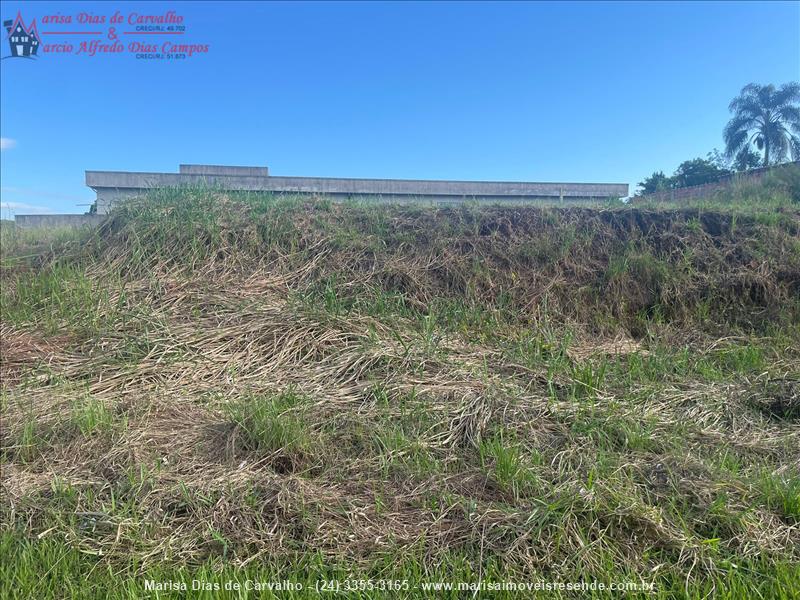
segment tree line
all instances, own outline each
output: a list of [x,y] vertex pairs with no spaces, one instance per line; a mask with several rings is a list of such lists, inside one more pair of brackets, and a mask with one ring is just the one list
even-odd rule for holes
[[697,158],[683,162],[671,176],[665,175],[663,171],[657,171],[638,184],[640,195],[714,182],[725,176],[759,167],[775,165],[788,160],[800,160],[800,82],[789,82],[778,87],[751,83],[745,86],[728,106],[732,116],[723,131],[724,153],[715,149],[704,158]]

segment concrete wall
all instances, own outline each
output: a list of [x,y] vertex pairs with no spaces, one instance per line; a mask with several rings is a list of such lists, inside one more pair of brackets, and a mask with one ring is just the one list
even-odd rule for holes
[[99,225],[104,219],[104,215],[96,214],[55,214],[51,215],[15,215],[15,222],[17,226],[25,228],[48,228],[71,227],[90,227]]
[[179,174],[200,175],[217,175],[240,176],[254,176],[267,177],[269,174],[268,167],[252,167],[234,166],[212,165],[197,165],[181,164],[179,167]]
[[97,193],[96,202],[96,207],[97,213],[102,215],[108,213],[113,205],[117,203],[141,194],[146,190],[139,188],[95,188]]
[[591,200],[628,196],[628,184],[468,181],[373,179],[269,176],[266,167],[229,167],[209,165],[183,165],[177,173],[86,171],[86,184],[97,192],[99,213],[107,212],[115,203],[139,194],[148,189],[205,185],[233,191],[262,191],[275,193],[324,195],[336,198],[372,198],[388,201],[414,201],[455,202],[467,199],[489,202],[506,201],[517,202],[551,200],[570,201]]
[[699,185],[665,190],[645,195],[636,196],[633,201],[680,201],[692,199],[701,199],[710,198],[722,191],[741,183],[758,183],[770,174],[789,169],[800,169],[800,160],[781,165],[758,168],[744,172],[736,173],[722,177],[717,181]]

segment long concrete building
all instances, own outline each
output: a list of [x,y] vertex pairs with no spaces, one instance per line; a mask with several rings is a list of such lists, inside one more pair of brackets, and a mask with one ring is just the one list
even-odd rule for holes
[[205,185],[231,191],[259,191],[290,195],[301,194],[328,196],[337,199],[357,198],[404,202],[415,201],[429,201],[447,203],[469,200],[491,203],[496,202],[520,202],[543,201],[580,202],[628,196],[628,184],[588,183],[565,183],[472,181],[377,179],[271,176],[267,167],[253,167],[202,165],[180,165],[178,173],[129,172],[115,171],[86,171],[86,184],[97,192],[97,214],[105,214],[117,203],[141,194],[149,189]]
[[267,167],[256,167],[182,164],[176,173],[109,171],[85,171],[85,183],[96,192],[96,214],[30,215],[16,215],[16,222],[23,227],[54,226],[79,226],[96,224],[117,204],[153,189],[207,186],[229,191],[255,191],[289,195],[299,194],[325,196],[337,199],[368,199],[377,201],[454,203],[468,200],[489,203],[531,203],[535,202],[558,203],[581,203],[628,196],[628,184],[606,183],[467,181],[346,178],[271,176]]

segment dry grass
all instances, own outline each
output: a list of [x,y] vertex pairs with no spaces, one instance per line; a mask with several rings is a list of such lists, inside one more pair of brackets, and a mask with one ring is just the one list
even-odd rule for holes
[[797,564],[800,554],[797,295],[800,283],[799,223],[765,225],[715,214],[526,209],[406,209],[224,201],[208,193],[193,200],[196,219],[187,221],[182,203],[159,198],[116,215],[98,235],[65,258],[42,257],[28,271],[17,261],[3,291],[2,358],[3,530],[31,539],[53,538],[113,565],[135,558],[141,572],[158,564],[197,565],[217,556],[240,568],[267,557],[290,560],[313,554],[365,568],[388,556],[434,566],[453,554],[467,557],[477,572],[490,557],[513,574],[545,573],[554,578],[633,576],[668,586],[725,576],[732,564],[761,560]]

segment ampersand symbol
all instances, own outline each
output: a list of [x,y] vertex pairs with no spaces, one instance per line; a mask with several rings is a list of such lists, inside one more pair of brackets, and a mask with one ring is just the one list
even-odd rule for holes
[[113,40],[117,40],[118,38],[115,27],[110,27],[108,31],[108,39]]

